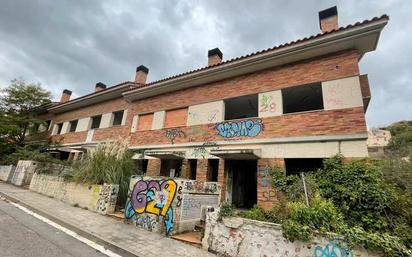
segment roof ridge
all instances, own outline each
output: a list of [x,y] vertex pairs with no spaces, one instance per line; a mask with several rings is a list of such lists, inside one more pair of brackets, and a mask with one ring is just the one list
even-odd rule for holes
[[360,22],[360,21],[353,24],[349,24],[327,32],[323,32],[292,41],[275,46],[260,50],[247,54],[232,58],[213,65],[201,67],[196,69],[191,70],[178,74],[170,76],[157,80],[145,84],[145,86],[153,85],[158,83],[179,77],[200,71],[219,66],[239,60],[254,56],[285,47],[289,46],[316,38],[331,34],[340,31],[367,24],[378,20],[385,19],[389,19],[389,15],[384,14],[380,16],[381,17],[376,16],[370,19],[366,19]]

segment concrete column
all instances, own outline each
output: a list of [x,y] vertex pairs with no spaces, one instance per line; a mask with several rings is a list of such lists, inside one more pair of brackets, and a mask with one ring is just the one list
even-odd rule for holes
[[183,159],[182,164],[181,173],[181,177],[184,178],[189,178],[189,176],[190,168],[188,159]]
[[149,176],[160,176],[161,160],[159,159],[149,159],[148,162],[147,170],[146,175]]
[[208,169],[208,159],[198,159],[197,161],[196,178],[197,181],[207,181]]
[[271,177],[270,173],[272,168],[277,166],[284,170],[284,159],[271,158],[269,159],[259,159],[258,162],[257,185],[257,204],[261,207],[267,210],[272,209],[275,204],[279,201],[279,194],[280,192],[271,186]]
[[218,183],[219,183],[221,187],[221,191],[220,202],[223,202],[225,198],[226,188],[226,179],[225,164],[225,160],[223,159],[219,159],[218,170]]

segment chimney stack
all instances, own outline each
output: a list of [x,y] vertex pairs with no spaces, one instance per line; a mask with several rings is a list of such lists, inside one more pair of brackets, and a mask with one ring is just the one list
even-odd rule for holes
[[97,84],[96,82],[95,88],[95,92],[98,92],[103,90],[106,89],[106,85],[104,83],[100,82],[98,82]]
[[136,70],[135,82],[141,84],[146,84],[147,74],[148,76],[149,70],[149,69],[143,65],[141,65],[137,67]]
[[208,66],[212,66],[218,64],[222,62],[223,56],[222,52],[218,49],[220,48],[215,48],[208,51]]
[[319,12],[319,20],[320,28],[323,33],[329,32],[335,29],[337,29],[339,28],[338,23],[338,18],[337,7],[335,6],[330,8],[329,8]]
[[72,91],[65,89],[64,89],[61,96],[60,103],[64,103],[70,101],[70,96],[71,98]]

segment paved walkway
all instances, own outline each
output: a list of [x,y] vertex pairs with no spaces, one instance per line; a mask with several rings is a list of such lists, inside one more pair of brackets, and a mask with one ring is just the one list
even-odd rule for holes
[[41,213],[45,213],[56,221],[58,220],[62,223],[70,226],[84,233],[99,239],[121,249],[138,256],[191,256],[198,257],[215,256],[208,252],[190,245],[177,241],[159,234],[150,232],[128,224],[123,223],[122,221],[79,208],[71,206],[55,199],[35,193],[31,191],[0,182],[0,193],[20,202],[33,210]]

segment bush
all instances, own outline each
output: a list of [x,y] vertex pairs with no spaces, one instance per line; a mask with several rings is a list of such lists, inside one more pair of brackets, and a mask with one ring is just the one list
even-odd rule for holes
[[229,217],[234,216],[234,209],[233,205],[232,205],[228,202],[223,202],[221,205],[219,215],[219,219],[223,218],[224,217]]
[[134,163],[132,158],[133,154],[128,149],[127,141],[115,141],[117,142],[100,144],[93,150],[81,161],[74,163],[73,167],[74,171],[73,176],[73,180],[80,183],[101,184],[106,183],[119,185],[118,206],[124,206],[126,202],[130,179],[130,178],[134,173]]

